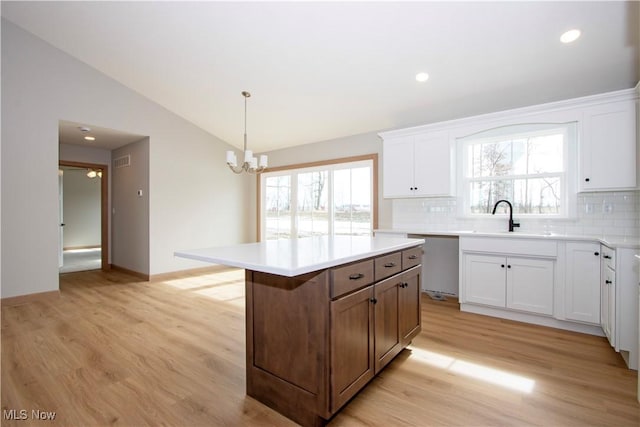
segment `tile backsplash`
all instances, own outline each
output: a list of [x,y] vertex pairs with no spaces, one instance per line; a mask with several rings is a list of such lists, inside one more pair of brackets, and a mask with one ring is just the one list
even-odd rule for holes
[[[514,220],[519,220],[521,227],[518,231],[528,233],[548,232],[558,234],[582,235],[631,238],[640,236],[640,192],[636,191],[581,193],[574,197],[576,217],[568,219],[530,219],[514,215]],[[504,214],[480,219],[462,218],[458,217],[456,198],[422,198],[420,199],[393,199],[392,204],[392,225],[394,229],[429,231],[454,231],[459,230],[496,231],[506,231],[507,221]]]

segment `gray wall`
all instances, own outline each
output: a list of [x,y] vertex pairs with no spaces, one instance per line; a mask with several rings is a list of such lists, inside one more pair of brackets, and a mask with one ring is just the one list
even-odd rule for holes
[[[247,226],[250,220],[247,200],[255,184],[252,177],[231,175],[225,164],[225,150],[230,149],[229,145],[9,22],[2,19],[1,28],[2,58],[1,203],[2,228],[1,232],[2,258],[1,273],[2,297],[58,290],[58,120],[66,120],[120,130],[149,137],[149,273],[154,274],[196,267],[204,264],[174,258],[174,250],[240,243],[254,238]],[[24,174],[24,170],[37,170],[38,174]]]
[[63,248],[95,247],[101,245],[101,178],[88,178],[86,169],[65,169],[63,177],[63,217],[65,225],[64,229]]
[[150,270],[149,253],[149,196],[150,192],[149,179],[149,137],[140,141],[124,146],[112,152],[113,160],[129,154],[130,158],[130,166],[112,169],[112,265],[145,274],[149,274]]

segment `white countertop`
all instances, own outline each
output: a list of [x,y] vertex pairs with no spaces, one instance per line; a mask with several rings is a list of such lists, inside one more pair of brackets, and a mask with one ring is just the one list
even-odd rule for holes
[[453,231],[448,231],[416,229],[380,229],[375,231],[376,235],[397,234],[402,234],[422,236],[434,236],[471,237],[475,236],[479,237],[510,238],[520,238],[575,241],[588,241],[599,242],[613,248],[623,248],[640,249],[640,239],[636,237],[629,238],[622,236],[603,236],[575,235],[548,233],[530,233],[517,231],[511,232],[499,232],[463,230]]
[[173,254],[179,257],[242,268],[257,271],[291,277],[356,261],[367,258],[416,246],[424,243],[424,239],[413,239],[384,236],[369,237],[353,236],[320,236],[296,239],[270,240],[264,242],[243,244],[224,247],[217,247],[178,251]]

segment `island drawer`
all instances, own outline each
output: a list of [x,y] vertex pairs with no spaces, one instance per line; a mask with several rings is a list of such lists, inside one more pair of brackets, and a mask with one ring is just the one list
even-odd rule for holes
[[355,290],[374,282],[374,260],[367,260],[337,268],[331,269],[331,299]]
[[375,269],[375,280],[377,281],[391,276],[402,271],[402,252],[396,252],[385,256],[382,256],[374,259]]
[[402,251],[402,269],[405,270],[409,268],[417,265],[421,263],[422,253],[422,248],[421,246]]

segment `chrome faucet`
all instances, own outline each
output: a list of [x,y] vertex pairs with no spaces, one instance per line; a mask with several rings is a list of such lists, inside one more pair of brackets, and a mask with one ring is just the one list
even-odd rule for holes
[[514,231],[514,227],[520,227],[519,223],[514,222],[513,217],[513,208],[512,204],[508,201],[504,199],[501,199],[496,202],[493,208],[492,214],[495,215],[498,205],[503,202],[507,204],[509,207],[509,232],[513,232]]

